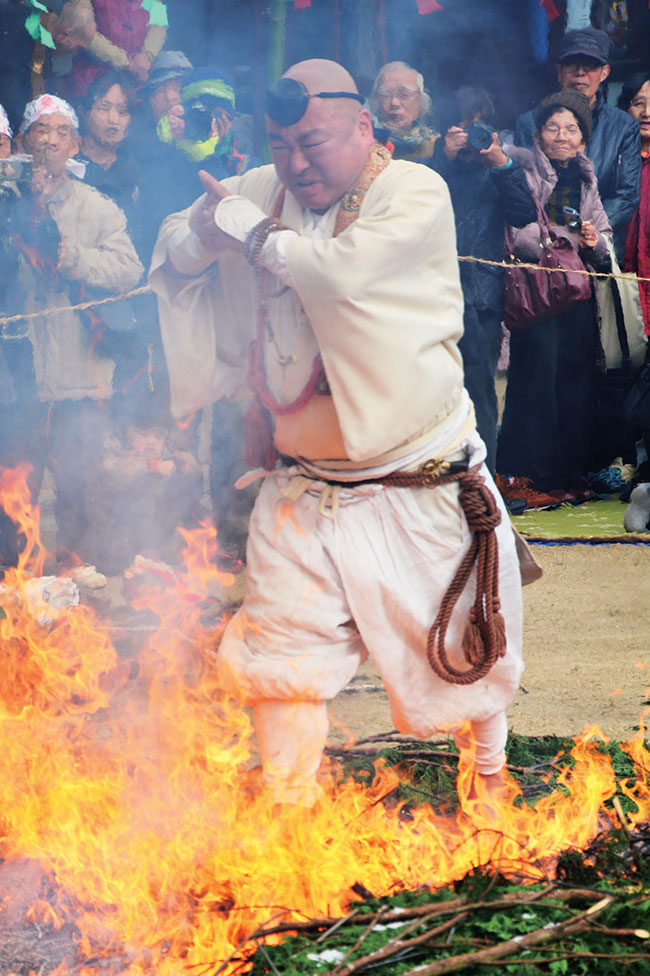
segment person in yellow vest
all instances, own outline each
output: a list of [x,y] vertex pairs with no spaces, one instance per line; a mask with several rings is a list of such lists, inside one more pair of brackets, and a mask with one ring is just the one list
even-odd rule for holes
[[252,707],[266,780],[278,803],[314,804],[319,794],[317,775],[328,726],[326,704],[347,684],[370,653],[388,689],[393,720],[399,729],[425,738],[442,729],[453,732],[467,762],[471,754],[475,775],[490,789],[502,781],[507,731],[505,712],[517,689],[521,672],[522,577],[513,531],[484,462],[485,448],[477,433],[457,345],[462,329],[462,302],[450,200],[444,181],[427,167],[396,160],[374,139],[371,118],[348,72],[333,61],[309,60],[291,67],[267,94],[268,136],[273,163],[220,183],[203,173],[205,192],[187,211],[166,218],[154,252],[150,280],[159,298],[161,325],[170,372],[172,410],[178,417],[219,395],[252,402],[248,415],[250,462],[264,478],[251,519],[247,553],[247,590],[243,605],[227,627],[216,658],[224,685]]

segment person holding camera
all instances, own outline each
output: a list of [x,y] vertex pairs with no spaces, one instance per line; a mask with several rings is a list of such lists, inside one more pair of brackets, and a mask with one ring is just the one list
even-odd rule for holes
[[[588,100],[591,112],[590,135],[585,146],[585,153],[593,165],[596,176],[599,195],[613,231],[613,238],[617,258],[622,264],[627,230],[639,201],[641,164],[639,130],[627,113],[606,102],[606,87],[610,72],[610,38],[605,32],[591,27],[566,31],[558,47],[555,66],[559,85],[563,90],[583,94]],[[517,146],[532,148],[535,140],[536,124],[536,109],[525,113],[518,119],[513,140]]]
[[178,193],[182,198],[182,208],[193,202],[198,171],[203,169],[219,180],[232,175],[240,175],[251,166],[250,147],[240,145],[244,138],[239,136],[240,122],[235,111],[235,93],[232,78],[227,73],[212,67],[198,67],[188,73],[184,79],[180,94],[182,114],[167,112],[158,120],[157,131],[160,141],[175,148],[174,169],[179,180]]
[[142,208],[149,218],[150,231],[147,242],[146,257],[150,256],[162,220],[170,214],[185,209],[194,201],[199,170],[203,169],[218,179],[241,174],[259,162],[252,156],[249,134],[246,130],[247,116],[236,115],[234,85],[230,75],[213,67],[198,67],[186,72],[180,84],[180,102],[175,100],[157,119],[155,147],[149,148],[149,154],[155,153],[155,158],[149,161],[155,165],[156,179],[146,181],[142,189]]
[[[597,396],[597,369],[603,367],[594,297],[574,303],[567,311],[512,333],[505,410],[498,443],[497,468],[502,477],[508,476],[506,491],[512,497],[526,497],[531,491],[545,496],[550,504],[554,501],[584,500],[585,475],[598,467],[596,418]],[[586,263],[597,268],[608,256],[612,230],[599,193],[593,165],[584,152],[591,130],[591,110],[588,98],[580,92],[564,89],[544,99],[534,113],[537,127],[533,150],[511,146],[507,152],[523,166],[529,183],[555,234],[567,238]],[[512,244],[515,257],[528,262],[539,262],[541,243],[548,235],[547,225],[537,217],[528,226],[513,230]]]
[[[25,321],[0,325],[0,468],[12,468],[21,463],[29,464],[32,470],[28,477],[32,503],[35,504],[42,474],[46,415],[37,395],[31,349]],[[14,291],[18,268],[18,254],[14,241],[16,229],[16,211],[31,177],[28,156],[11,156],[13,133],[4,107],[0,105],[0,245],[0,315],[7,316],[15,312]],[[16,565],[22,544],[18,526],[0,505],[0,580],[6,568]]]
[[[71,553],[84,557],[80,545],[94,507],[86,489],[88,475],[98,464],[106,418],[106,404],[113,392],[115,361],[101,351],[101,339],[106,326],[99,307],[83,311],[74,308],[90,296],[120,294],[136,287],[144,271],[127,231],[125,216],[115,203],[92,187],[70,177],[66,164],[79,150],[78,119],[70,104],[56,96],[45,94],[27,104],[20,130],[21,147],[33,156],[32,184],[21,201],[13,238],[18,257],[13,312],[40,313],[28,322],[38,398],[47,410],[47,461],[53,475],[56,489],[57,554],[63,564],[73,561]],[[51,315],[51,309],[67,309]]]
[[[458,253],[498,261],[503,257],[505,222],[521,227],[535,219],[536,209],[523,169],[504,152],[493,123],[494,107],[487,91],[463,86],[447,101],[441,119],[443,136],[436,142],[431,165],[445,180],[449,188],[455,217]],[[472,262],[459,262],[464,301],[464,333],[459,342],[465,373],[465,385],[474,404],[478,431],[486,444],[488,468],[494,473],[496,452],[498,407],[494,381],[501,346],[502,290],[501,268]]]

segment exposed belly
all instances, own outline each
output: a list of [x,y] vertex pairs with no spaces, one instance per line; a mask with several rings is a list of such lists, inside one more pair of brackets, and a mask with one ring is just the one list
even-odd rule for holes
[[281,453],[291,457],[303,457],[310,460],[348,460],[338,419],[331,395],[313,395],[302,410],[295,413],[276,417],[276,423],[274,439],[276,447]]

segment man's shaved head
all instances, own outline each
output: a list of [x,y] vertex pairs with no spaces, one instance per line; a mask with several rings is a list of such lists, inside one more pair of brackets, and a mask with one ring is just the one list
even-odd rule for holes
[[295,79],[302,82],[311,94],[321,91],[344,91],[352,93],[359,93],[354,80],[348,71],[339,63],[324,59],[310,59],[298,63],[292,66],[284,73],[283,77]]
[[[302,205],[318,211],[326,210],[354,185],[366,162],[373,139],[372,125],[369,112],[354,99],[311,97],[303,115],[292,125],[284,125],[268,117],[267,126],[272,158],[280,180]],[[322,92],[342,92],[358,94],[353,78],[339,63],[321,59],[312,59],[295,64],[286,71],[283,77],[301,83],[312,96]]]
[[[338,91],[358,94],[358,89],[350,73],[339,63],[324,59],[308,59],[292,66],[284,73],[283,78],[289,78],[302,83],[311,96],[320,92],[333,92]],[[360,103],[353,99],[327,100],[332,111],[340,116],[344,116],[352,120],[357,117],[360,107]]]

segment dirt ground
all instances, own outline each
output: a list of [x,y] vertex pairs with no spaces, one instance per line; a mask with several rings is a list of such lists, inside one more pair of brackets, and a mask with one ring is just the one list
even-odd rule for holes
[[[526,664],[522,686],[508,712],[509,728],[517,734],[574,736],[590,724],[597,724],[606,736],[620,740],[629,738],[638,722],[644,703],[650,696],[650,546],[613,545],[534,546],[534,555],[543,568],[544,577],[524,589],[524,656]],[[359,737],[380,733],[392,727],[386,695],[374,667],[367,663],[349,688],[331,707],[333,741],[345,740],[345,727]]]

